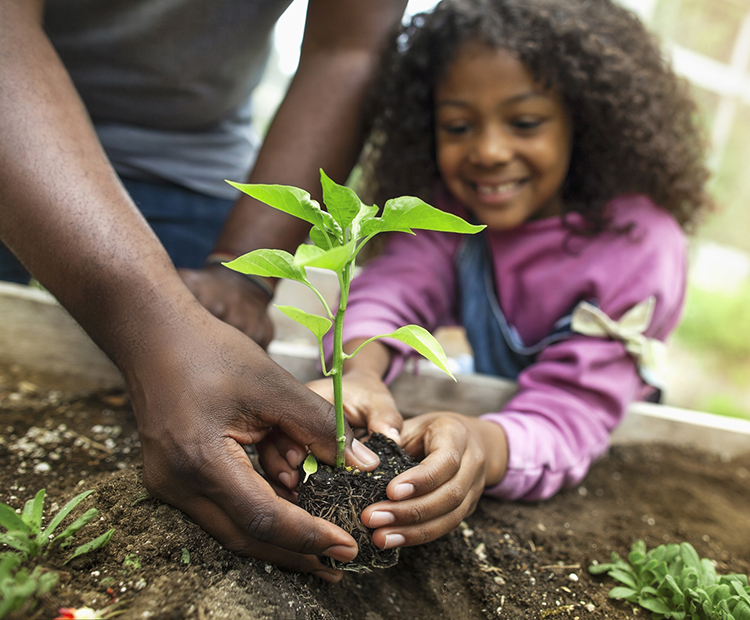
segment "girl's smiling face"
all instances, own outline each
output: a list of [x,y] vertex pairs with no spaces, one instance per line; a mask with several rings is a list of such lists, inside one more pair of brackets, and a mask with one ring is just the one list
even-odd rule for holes
[[471,42],[461,48],[435,92],[437,166],[449,191],[491,229],[504,230],[513,228],[528,220],[557,215],[562,212],[561,190],[569,164],[571,148],[571,131],[569,117],[558,94],[540,85],[525,66],[508,52]]

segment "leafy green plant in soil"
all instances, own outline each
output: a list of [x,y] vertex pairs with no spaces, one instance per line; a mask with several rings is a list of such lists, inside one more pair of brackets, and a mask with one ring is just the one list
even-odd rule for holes
[[[376,336],[365,342],[352,355],[343,352],[343,324],[357,255],[368,242],[379,233],[402,232],[413,234],[413,229],[475,234],[485,227],[470,224],[457,216],[436,209],[417,197],[405,196],[387,201],[380,216],[378,207],[365,205],[351,188],[335,184],[321,169],[321,183],[326,211],[304,190],[291,186],[229,183],[239,190],[275,208],[311,223],[310,239],[312,244],[300,244],[294,255],[278,249],[259,249],[223,264],[243,274],[276,278],[284,278],[302,283],[313,291],[323,306],[324,316],[315,315],[292,306],[276,306],[279,310],[311,331],[318,341],[324,375],[333,378],[338,444],[336,467],[343,467],[345,445],[342,388],[342,369],[344,360],[353,356],[368,343],[379,338],[397,339],[409,345],[452,377],[445,354],[437,340],[424,328],[414,325],[404,326],[391,333]],[[337,275],[340,291],[338,310],[333,314],[322,294],[307,279],[306,267],[315,267],[330,270]],[[334,331],[331,368],[326,369],[322,339],[332,326]]]
[[[97,508],[90,508],[55,536],[55,532],[65,519],[92,491],[83,492],[72,499],[54,516],[47,527],[43,527],[43,513],[45,492],[42,488],[33,499],[26,502],[20,516],[8,505],[0,503],[0,524],[6,531],[0,533],[0,543],[11,550],[0,551],[0,619],[9,612],[21,609],[24,605],[33,606],[33,599],[51,591],[57,583],[58,574],[39,565],[28,566],[41,556],[46,556],[53,547],[65,548],[73,544],[73,540],[77,533],[98,515]],[[101,547],[109,541],[114,533],[113,529],[92,540],[75,548],[64,563]]]
[[654,620],[750,620],[750,588],[747,575],[735,574],[718,576],[712,561],[701,558],[689,543],[661,545],[647,552],[643,541],[637,541],[633,545],[626,561],[614,552],[610,563],[594,564],[588,568],[592,574],[606,574],[622,584],[613,588],[609,593],[610,597],[637,604],[652,612]]
[[[357,256],[365,245],[379,233],[400,232],[414,234],[413,229],[472,234],[480,231],[485,227],[470,224],[459,217],[434,208],[417,197],[404,196],[386,201],[381,214],[377,206],[364,204],[352,189],[335,183],[321,170],[321,183],[326,211],[304,190],[288,186],[229,183],[239,190],[275,208],[311,223],[310,239],[312,243],[300,245],[294,254],[275,249],[258,249],[224,264],[231,269],[253,276],[284,278],[301,283],[311,289],[321,303],[324,315],[312,314],[292,306],[276,306],[280,311],[312,332],[319,345],[323,375],[332,378],[337,429],[336,472],[343,471],[345,463],[345,423],[343,399],[343,362],[358,353],[365,345],[379,338],[396,339],[410,346],[452,377],[444,351],[435,338],[424,328],[414,325],[403,326],[391,333],[376,336],[363,343],[354,353],[346,354],[343,349],[343,325]],[[307,277],[307,267],[321,268],[335,272],[339,285],[339,306],[334,313],[324,298]],[[346,504],[351,507],[349,516],[341,523],[324,508],[321,513],[348,531],[362,527],[358,515],[370,502],[379,501],[378,497],[361,497],[361,503],[353,503],[350,489]],[[332,328],[333,332],[332,361],[327,368],[322,339]],[[304,486],[317,470],[318,464],[314,457],[309,457],[304,466]],[[300,488],[300,503],[304,508],[306,494]],[[400,465],[390,471],[392,477],[401,472]],[[348,570],[359,570],[350,565]]]

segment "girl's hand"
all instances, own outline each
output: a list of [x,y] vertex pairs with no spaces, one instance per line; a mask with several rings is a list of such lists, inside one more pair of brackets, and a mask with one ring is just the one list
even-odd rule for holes
[[362,523],[371,528],[376,528],[372,539],[383,549],[427,543],[454,529],[465,518],[473,512],[485,487],[494,485],[501,481],[507,466],[507,443],[503,429],[496,423],[450,412],[438,412],[419,416],[405,421],[402,432],[403,448],[416,458],[425,457],[419,465],[398,476],[388,484],[387,492],[390,500],[369,506],[361,515]]
[[[367,369],[353,368],[345,372],[343,380],[344,411],[348,422],[355,432],[359,429],[366,429],[368,434],[375,432],[381,433],[401,444],[400,432],[403,424],[403,419],[388,388],[382,380],[379,373]],[[333,381],[327,378],[307,383],[306,386],[333,404]]]

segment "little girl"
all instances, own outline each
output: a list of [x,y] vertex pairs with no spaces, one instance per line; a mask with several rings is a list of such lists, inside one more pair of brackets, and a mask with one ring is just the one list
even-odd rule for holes
[[[443,0],[431,14],[416,15],[384,57],[383,74],[373,90],[375,116],[363,175],[371,197],[381,206],[390,197],[409,194],[488,227],[482,234],[466,236],[420,231],[417,235],[393,234],[382,254],[367,264],[352,286],[345,327],[348,352],[368,338],[413,322],[433,331],[442,325],[462,324],[473,349],[476,371],[518,380],[518,392],[502,410],[476,418],[449,412],[434,412],[405,421],[398,441],[424,461],[389,484],[390,501],[369,507],[361,517],[382,547],[418,544],[443,535],[470,514],[482,493],[502,499],[542,500],[582,480],[592,462],[607,450],[609,435],[623,417],[630,402],[653,394],[659,387],[656,363],[659,346],[677,325],[685,294],[686,244],[683,232],[708,205],[702,138],[694,123],[695,109],[684,85],[663,60],[657,42],[632,13],[606,0]],[[395,406],[384,385],[399,373],[410,350],[399,343],[376,341],[346,363],[344,391],[351,422],[363,424],[373,411]],[[328,383],[318,382],[311,387],[328,395]]]

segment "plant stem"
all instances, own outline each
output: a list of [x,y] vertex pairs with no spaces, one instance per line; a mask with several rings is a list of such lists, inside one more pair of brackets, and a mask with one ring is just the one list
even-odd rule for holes
[[346,445],[345,422],[343,399],[343,363],[344,359],[343,342],[343,325],[345,312],[347,305],[353,264],[349,263],[342,272],[339,277],[340,293],[339,306],[335,316],[334,323],[333,355],[331,373],[334,391],[334,404],[336,420],[337,447],[336,468],[345,467],[345,449]]

